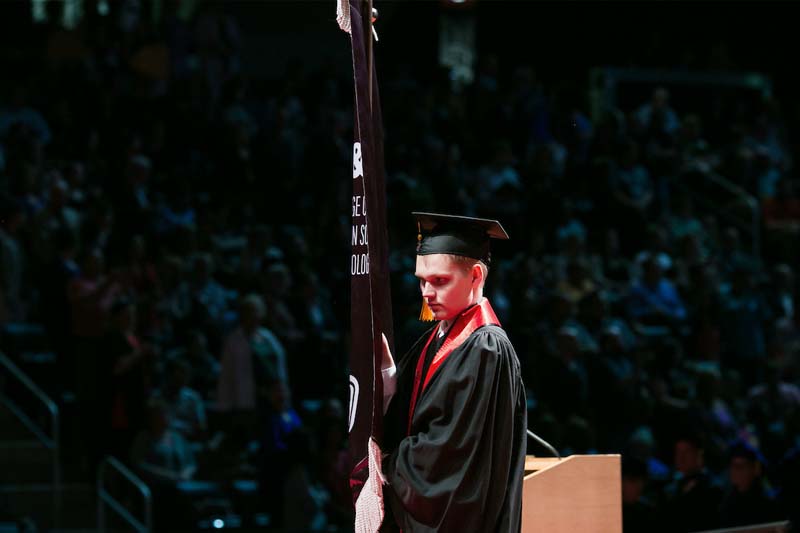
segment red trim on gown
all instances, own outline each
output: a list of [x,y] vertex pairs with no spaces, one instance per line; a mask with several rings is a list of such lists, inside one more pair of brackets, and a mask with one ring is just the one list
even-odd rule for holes
[[439,328],[435,327],[418,358],[409,408],[407,434],[410,435],[412,422],[417,399],[422,394],[435,373],[448,356],[455,350],[475,331],[479,328],[486,325],[501,325],[489,302],[485,297],[480,302],[464,311],[458,318],[447,334],[447,338],[437,352],[432,361],[423,381],[422,376],[425,357],[430,344],[439,333]]

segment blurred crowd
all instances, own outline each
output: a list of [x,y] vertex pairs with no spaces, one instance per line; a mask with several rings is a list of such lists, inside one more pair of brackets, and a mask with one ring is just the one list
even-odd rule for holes
[[[157,525],[176,530],[213,512],[237,513],[252,523],[294,530],[350,529],[352,521],[346,425],[350,168],[353,136],[351,71],[290,65],[280,81],[249,79],[242,74],[242,35],[236,20],[213,2],[187,14],[168,1],[157,20],[137,2],[119,2],[102,16],[89,9],[77,30],[64,30],[54,18],[35,26],[18,55],[4,57],[4,72],[15,72],[0,92],[0,319],[4,351],[19,357],[31,332],[40,331],[55,359],[45,389],[66,406],[67,452],[79,478],[93,480],[101,457],[111,453],[132,466],[155,490]],[[731,95],[703,112],[687,112],[672,102],[668,88],[655,86],[642,101],[589,110],[585,87],[539,77],[532,66],[503,64],[496,56],[483,55],[472,84],[462,87],[442,71],[420,80],[412,65],[391,65],[381,75],[396,351],[406,350],[426,326],[417,322],[420,301],[414,270],[412,209],[499,218],[513,239],[495,249],[487,293],[518,351],[528,391],[529,427],[566,453],[623,453],[624,531],[691,531],[797,517],[800,420],[797,295],[794,269],[800,214],[787,123],[776,99]],[[758,210],[756,223],[698,186],[721,176]]]
[[[671,102],[669,89],[654,85],[648,97],[621,109],[608,104],[590,115],[578,90],[538,80],[534,68],[519,65],[501,71],[498,58],[485,56],[472,85],[454,92],[447,82],[417,85],[409,77],[384,84],[390,214],[401,218],[413,205],[500,219],[513,239],[507,248],[496,247],[487,291],[521,358],[528,394],[530,427],[565,453],[622,453],[625,531],[695,531],[797,518],[797,453],[800,440],[797,292],[795,280],[797,218],[790,139],[778,101],[763,95],[727,94],[711,109],[685,113]],[[410,255],[398,253],[395,297],[415,293]],[[418,103],[409,120],[403,103],[413,96]],[[411,318],[414,300],[399,316]]]

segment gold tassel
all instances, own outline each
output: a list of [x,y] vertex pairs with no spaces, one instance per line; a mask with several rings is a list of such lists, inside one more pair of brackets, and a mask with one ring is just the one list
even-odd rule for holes
[[[432,311],[428,305],[424,297],[423,298],[421,311],[419,317],[419,321],[427,322],[434,321],[434,316]],[[417,250],[418,253],[421,245],[422,237],[420,224],[418,221]]]
[[434,321],[434,316],[432,311],[428,305],[426,300],[423,297],[422,307],[419,318],[420,321],[427,322]]

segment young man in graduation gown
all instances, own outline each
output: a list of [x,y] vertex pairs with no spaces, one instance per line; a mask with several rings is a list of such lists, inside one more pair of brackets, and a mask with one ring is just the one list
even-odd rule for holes
[[416,269],[423,300],[423,317],[437,322],[395,365],[385,344],[384,349],[385,414],[382,470],[387,481],[383,488],[386,515],[381,531],[426,532],[518,532],[521,526],[522,490],[526,444],[527,419],[525,394],[517,355],[483,292],[490,260],[489,238],[505,239],[509,238],[498,221],[415,212],[419,228]]

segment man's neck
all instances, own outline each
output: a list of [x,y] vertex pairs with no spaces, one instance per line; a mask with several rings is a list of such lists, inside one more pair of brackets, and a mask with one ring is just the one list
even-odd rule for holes
[[452,318],[448,320],[441,320],[439,323],[439,331],[440,335],[446,334],[450,328],[461,315],[467,310],[479,304],[483,299],[482,295],[473,302],[463,310],[459,314]]

